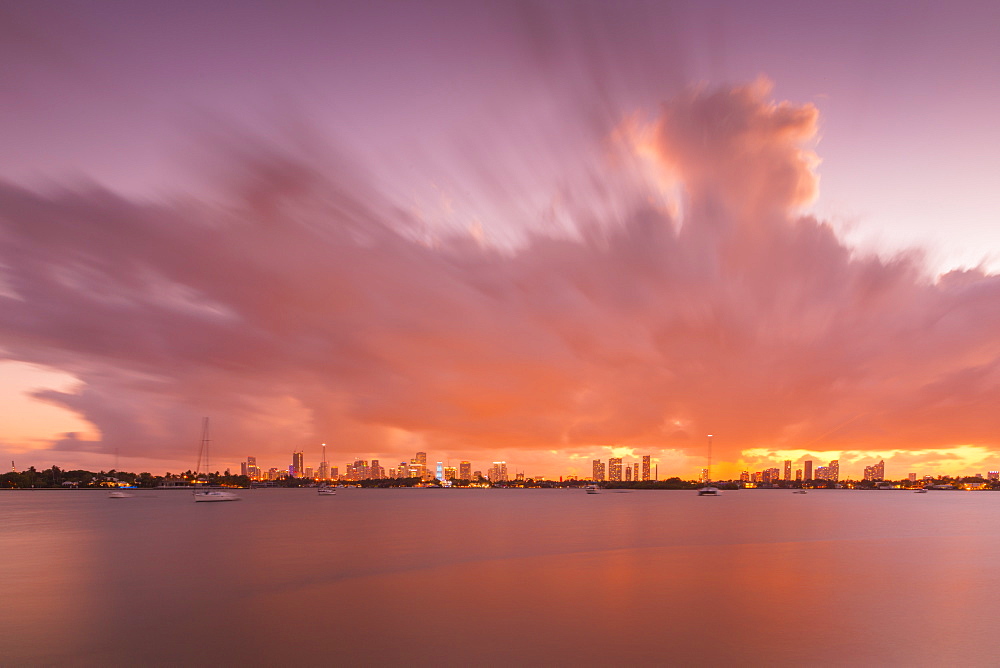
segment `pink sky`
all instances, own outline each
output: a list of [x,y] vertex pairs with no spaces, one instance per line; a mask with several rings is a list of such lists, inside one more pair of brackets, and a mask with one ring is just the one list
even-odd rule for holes
[[996,107],[998,51],[989,32],[1000,12],[989,3],[900,5],[772,3],[674,5],[395,3],[319,8],[313,3],[3,2],[0,13],[0,86],[12,93],[0,113],[0,360],[0,456],[26,465],[110,468],[116,450],[123,468],[159,471],[193,468],[202,415],[212,416],[219,468],[254,454],[264,466],[287,466],[294,448],[315,462],[324,441],[335,465],[359,457],[393,464],[425,449],[432,460],[506,461],[530,475],[588,474],[593,457],[654,455],[662,475],[694,476],[712,432],[722,477],[794,460],[840,458],[847,476],[884,456],[890,475],[999,469],[1000,287],[996,220],[999,130],[988,114]]

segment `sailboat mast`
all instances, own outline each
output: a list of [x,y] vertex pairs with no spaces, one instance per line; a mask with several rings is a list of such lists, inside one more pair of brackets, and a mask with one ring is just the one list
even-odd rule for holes
[[203,457],[206,469],[206,482],[210,467],[209,458],[209,418],[205,417],[203,420],[202,435],[195,472],[195,480],[200,474]]
[[711,482],[711,474],[712,452],[712,441],[713,435],[707,435],[708,441],[708,452],[706,474],[706,483]]

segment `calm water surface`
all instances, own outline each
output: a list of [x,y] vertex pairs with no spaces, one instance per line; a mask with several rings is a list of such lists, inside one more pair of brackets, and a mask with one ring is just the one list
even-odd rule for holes
[[816,491],[802,496],[776,490],[743,490],[708,499],[689,492],[642,491],[591,495],[571,490],[343,490],[328,498],[306,489],[243,490],[240,503],[196,504],[182,491],[140,491],[131,499],[112,499],[97,491],[0,491],[0,564],[4,595],[0,615],[0,665],[284,665],[304,661],[359,665],[411,664],[428,665],[689,665],[706,661],[750,665],[999,665],[996,624],[1000,617],[1000,493]]

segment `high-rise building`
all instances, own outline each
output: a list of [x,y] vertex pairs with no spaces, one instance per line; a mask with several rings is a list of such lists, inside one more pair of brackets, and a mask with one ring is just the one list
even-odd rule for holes
[[444,480],[453,480],[460,479],[458,476],[458,468],[451,466],[444,466]]
[[699,479],[701,483],[709,483],[709,468],[702,468]]
[[810,460],[806,460],[804,463],[804,474],[805,480],[813,480],[813,462]]
[[835,482],[839,481],[839,460],[832,460],[829,464],[828,469],[828,473],[827,480]]
[[611,481],[622,481],[622,458],[610,458],[608,465],[608,479]]
[[502,461],[498,462],[494,462],[489,471],[488,479],[493,483],[500,482],[504,482],[508,480],[508,478],[506,462]]
[[796,482],[801,482],[803,479],[803,470],[801,469],[796,469],[795,478]]
[[644,455],[642,458],[642,475],[641,480],[646,481],[650,481],[651,455]]
[[914,472],[910,472],[908,475],[908,479],[910,483],[916,482],[917,476],[918,475]]
[[778,481],[780,473],[780,470],[775,467],[773,468],[768,468],[762,472],[762,482],[767,483],[773,483]]
[[426,466],[427,460],[427,456],[425,452],[417,452],[415,458],[410,462],[415,468],[415,474],[410,477],[419,477],[420,479],[425,481],[429,479],[429,473]]
[[302,477],[304,474],[304,461],[303,452],[299,451],[293,451],[292,456],[292,462],[288,473],[293,477]]
[[459,479],[464,480],[471,480],[472,478],[471,462],[467,461],[461,461],[459,467]]
[[633,475],[632,477],[633,481],[638,481],[640,474],[639,466],[639,462],[635,462],[633,465]]
[[792,464],[792,460],[784,460],[783,465],[783,480],[787,481],[791,481]]
[[873,466],[869,466],[864,468],[864,480],[873,481],[881,481],[885,479],[884,472],[884,460],[882,460]]
[[626,465],[624,471],[625,469],[625,481],[631,482],[632,480],[633,467],[630,465]]
[[740,479],[741,483],[745,483],[750,481],[750,473],[747,471],[743,471],[740,475]]
[[[987,475],[987,479],[992,481],[996,481],[1000,480],[1000,471],[988,471]],[[915,475],[916,474],[910,474]]]
[[438,461],[436,464],[435,478],[440,481],[445,481],[444,472],[444,464],[442,461]]
[[814,475],[815,480],[829,480],[829,467],[820,466],[815,469]]
[[603,481],[604,477],[604,464],[599,460],[592,460],[592,474],[591,481]]
[[385,469],[379,464],[379,460],[372,460],[369,469],[369,476],[374,479],[382,479],[386,477],[385,473]]

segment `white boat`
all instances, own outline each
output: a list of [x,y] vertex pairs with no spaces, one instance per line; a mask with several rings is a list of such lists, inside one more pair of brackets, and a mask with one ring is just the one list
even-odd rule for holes
[[130,498],[134,495],[127,492],[121,491],[113,491],[108,494],[108,498]]
[[210,471],[209,460],[209,418],[205,417],[203,421],[203,427],[201,445],[199,451],[195,477],[197,478],[203,455],[205,460],[206,471],[205,486],[195,490],[193,494],[195,502],[207,502],[238,501],[242,498],[232,492],[221,489],[207,487],[208,477]]
[[242,498],[230,491],[215,489],[203,489],[194,492],[194,501],[199,502],[239,501]]
[[927,493],[927,490],[925,489],[919,489],[915,490],[915,493]]
[[595,494],[599,493],[600,488],[596,485],[586,485],[584,488],[587,494]]
[[700,488],[697,492],[698,496],[717,496],[721,493],[719,489],[711,485],[710,481],[711,477],[712,445],[712,441],[713,435],[707,435],[708,441],[707,464],[705,471],[705,487]]
[[317,493],[320,495],[336,495],[336,489],[329,487],[325,486],[317,488]]
[[800,489],[798,490],[793,491],[794,494],[805,494],[808,492],[805,490]]

